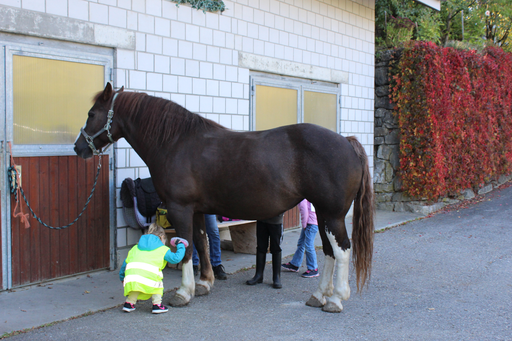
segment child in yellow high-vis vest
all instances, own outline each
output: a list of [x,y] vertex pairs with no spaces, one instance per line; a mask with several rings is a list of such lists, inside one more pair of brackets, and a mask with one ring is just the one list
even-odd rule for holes
[[167,238],[164,229],[153,222],[148,229],[147,233],[141,237],[138,243],[130,251],[120,270],[120,278],[123,283],[126,301],[123,307],[123,311],[128,312],[134,311],[137,300],[145,300],[152,298],[153,307],[151,312],[156,314],[168,312],[168,308],[162,304],[163,286],[163,275],[162,271],[168,262],[172,264],[177,264],[182,260],[185,254],[185,250],[188,245],[188,241],[182,238],[175,237],[171,239],[171,245],[176,247],[177,251],[174,254],[166,244]]

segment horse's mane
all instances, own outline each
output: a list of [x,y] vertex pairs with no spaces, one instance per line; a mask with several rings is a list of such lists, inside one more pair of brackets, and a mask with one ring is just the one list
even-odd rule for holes
[[150,96],[145,93],[129,92],[120,92],[115,102],[116,109],[114,115],[121,114],[128,120],[133,120],[141,133],[142,137],[147,140],[152,141],[158,145],[177,138],[181,135],[193,132],[199,132],[214,129],[227,129],[213,121],[191,112],[177,103],[166,99]]

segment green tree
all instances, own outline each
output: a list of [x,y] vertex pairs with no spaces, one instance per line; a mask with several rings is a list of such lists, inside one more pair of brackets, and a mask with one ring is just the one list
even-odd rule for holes
[[385,45],[388,26],[392,17],[397,18],[406,18],[410,20],[416,25],[413,33],[413,39],[420,40],[433,41],[437,43],[440,41],[440,17],[438,12],[415,1],[383,0],[376,0],[376,41],[377,45]]
[[449,40],[464,40],[463,33],[463,27],[462,20],[467,21],[467,19],[470,14],[470,8],[474,7],[478,0],[447,0],[449,1],[442,2],[440,15],[441,19],[441,41],[443,45],[446,45]]
[[445,45],[451,41],[463,41],[478,46],[492,45],[499,46],[508,51],[512,50],[512,40],[511,36],[512,24],[512,0],[449,0],[441,2],[441,11],[438,12],[412,0],[407,1],[391,0],[376,0],[376,46],[382,46],[391,40],[387,37],[390,22],[388,18],[395,17],[407,18],[416,24],[412,39],[419,40],[431,41]]
[[480,0],[472,7],[468,9],[468,16],[467,20],[469,24],[467,28],[467,37],[471,42],[478,43],[484,42],[488,45],[500,46],[505,50],[512,51],[512,40],[510,35],[512,27],[512,0]]

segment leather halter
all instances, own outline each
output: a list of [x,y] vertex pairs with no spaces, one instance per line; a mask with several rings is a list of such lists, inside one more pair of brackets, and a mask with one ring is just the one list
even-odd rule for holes
[[111,126],[114,113],[113,108],[114,110],[114,102],[118,94],[117,92],[113,98],[110,109],[107,115],[107,121],[105,125],[102,129],[92,136],[88,135],[85,131],[83,126],[81,129],[81,133],[85,138],[88,144],[92,151],[94,155],[99,155],[103,151],[96,149],[94,143],[94,139],[106,131],[110,142],[107,146],[102,149],[106,150],[115,142],[112,138],[112,135],[110,131]]

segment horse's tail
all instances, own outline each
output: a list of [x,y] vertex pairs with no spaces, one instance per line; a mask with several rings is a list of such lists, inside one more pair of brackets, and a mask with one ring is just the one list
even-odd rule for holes
[[363,288],[366,282],[370,279],[372,262],[373,248],[374,224],[374,216],[375,212],[374,203],[374,197],[371,178],[369,168],[368,158],[363,146],[357,140],[355,136],[351,136],[346,138],[348,139],[362,163],[363,171],[360,186],[355,199],[354,198],[353,219],[352,241],[353,249],[353,261],[356,271],[356,279],[358,292]]

